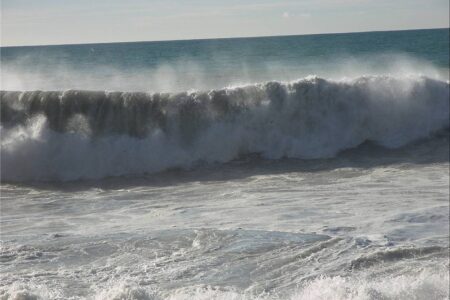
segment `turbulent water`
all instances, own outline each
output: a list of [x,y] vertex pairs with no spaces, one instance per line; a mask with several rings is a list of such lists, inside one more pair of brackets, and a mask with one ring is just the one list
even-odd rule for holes
[[9,299],[449,299],[449,128],[448,29],[436,30],[225,40],[2,48],[1,133],[1,210],[0,297]]

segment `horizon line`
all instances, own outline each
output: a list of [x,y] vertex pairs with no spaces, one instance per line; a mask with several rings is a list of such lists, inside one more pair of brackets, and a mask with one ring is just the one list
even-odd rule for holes
[[154,40],[145,40],[123,41],[114,41],[96,42],[78,43],[56,44],[42,44],[20,45],[10,45],[4,46],[0,44],[0,48],[30,47],[36,47],[59,46],[72,46],[95,45],[117,44],[130,43],[149,43],[168,42],[191,41],[219,40],[240,39],[252,39],[263,38],[286,37],[305,36],[326,35],[349,34],[367,33],[386,32],[416,31],[423,30],[435,30],[450,29],[450,27],[435,27],[431,28],[416,28],[404,29],[382,30],[353,31],[351,32],[332,32],[316,33],[294,34],[268,35],[246,36],[224,37],[191,38],[180,39]]

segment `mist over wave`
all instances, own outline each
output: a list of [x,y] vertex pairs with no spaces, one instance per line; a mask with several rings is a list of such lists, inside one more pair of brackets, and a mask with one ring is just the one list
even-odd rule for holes
[[[290,61],[286,61],[277,56],[277,60],[267,60],[261,57],[257,62],[250,62],[244,59],[256,50],[252,49],[231,57],[212,54],[212,58],[199,60],[191,57],[183,57],[173,58],[168,61],[156,61],[155,64],[129,67],[115,65],[111,63],[96,63],[92,65],[86,65],[81,61],[68,62],[66,57],[36,57],[32,55],[26,55],[2,62],[2,90],[65,90],[69,89],[90,90],[102,90],[136,92],[181,92],[191,90],[202,90],[219,89],[225,86],[239,86],[270,81],[274,79],[281,81],[294,81],[312,74],[322,78],[337,80],[345,78],[355,79],[362,76],[380,76],[387,75],[395,77],[412,76],[425,76],[439,80],[449,80],[449,71],[448,66],[435,65],[424,59],[403,53],[372,53],[361,56],[343,55],[313,57]],[[119,57],[115,59],[121,61]]]
[[256,153],[267,159],[290,158],[310,159],[332,157],[343,150],[353,148],[368,140],[386,147],[400,147],[449,127],[449,82],[421,76],[368,76],[349,80],[334,81],[316,77],[311,77],[288,83],[274,81],[265,83],[200,92],[166,93],[109,92],[72,90],[64,91],[1,91],[1,172],[3,181],[96,179],[110,176],[135,175],[156,172],[172,168],[190,168],[202,163],[223,163],[247,155]]

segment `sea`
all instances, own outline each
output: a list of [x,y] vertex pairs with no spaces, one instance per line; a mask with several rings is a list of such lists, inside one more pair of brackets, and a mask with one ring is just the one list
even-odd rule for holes
[[1,188],[0,299],[211,299],[316,300],[365,299],[449,299],[449,28],[440,29],[269,37],[17,47],[1,47]]

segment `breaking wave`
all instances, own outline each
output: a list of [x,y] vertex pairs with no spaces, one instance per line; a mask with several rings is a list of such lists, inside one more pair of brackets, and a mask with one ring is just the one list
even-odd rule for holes
[[353,148],[367,141],[391,148],[399,147],[449,128],[449,82],[421,76],[398,77],[386,76],[368,76],[349,80],[333,81],[311,76],[291,83],[273,82],[201,92],[194,91],[174,94],[158,93],[106,92],[73,90],[63,91],[1,91],[1,173],[3,181],[60,180],[94,179],[113,176],[146,174],[172,168],[189,168],[202,163],[222,163],[247,155],[256,153],[267,159],[290,158],[308,159],[332,157],[343,150]]

